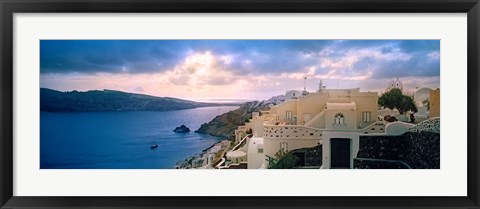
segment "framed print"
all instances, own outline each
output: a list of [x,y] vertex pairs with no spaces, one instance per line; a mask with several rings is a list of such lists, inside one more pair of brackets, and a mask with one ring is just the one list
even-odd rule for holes
[[185,1],[160,1],[53,1],[2,1],[1,112],[1,208],[139,208],[208,208],[212,207],[253,208],[372,208],[478,208],[478,113],[479,1],[342,1],[338,2],[320,1],[297,2],[289,1]]

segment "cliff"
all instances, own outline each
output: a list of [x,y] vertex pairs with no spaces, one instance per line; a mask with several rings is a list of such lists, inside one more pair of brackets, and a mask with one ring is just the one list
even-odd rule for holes
[[204,133],[216,136],[228,138],[232,136],[234,132],[240,125],[244,125],[247,120],[252,118],[252,113],[259,111],[268,110],[272,104],[276,104],[280,100],[282,96],[277,96],[270,99],[259,102],[259,101],[248,102],[243,104],[237,109],[223,114],[216,117],[211,121],[207,123],[202,124],[200,128],[194,132],[200,133]]
[[45,88],[40,88],[40,111],[57,112],[90,112],[113,111],[162,111],[186,109],[201,107],[221,105],[220,104],[208,103],[201,103],[185,100],[167,97],[158,97],[140,94],[129,93],[118,91],[108,90],[98,91],[100,90],[95,90],[83,92],[77,91],[63,92]]

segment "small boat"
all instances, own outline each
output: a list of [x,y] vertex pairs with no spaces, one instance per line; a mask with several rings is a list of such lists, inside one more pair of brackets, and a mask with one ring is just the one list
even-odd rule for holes
[[151,146],[150,149],[154,149],[159,147],[157,146],[159,145],[155,144]]

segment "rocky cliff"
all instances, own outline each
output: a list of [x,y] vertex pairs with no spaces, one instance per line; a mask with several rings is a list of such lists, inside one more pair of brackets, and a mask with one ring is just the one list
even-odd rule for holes
[[252,117],[252,113],[259,111],[268,110],[270,106],[275,104],[281,100],[282,100],[283,96],[275,96],[270,99],[259,102],[259,101],[248,102],[243,104],[237,109],[223,114],[216,117],[211,121],[207,123],[202,124],[200,128],[195,132],[200,133],[204,133],[216,136],[228,138],[232,137],[234,133],[238,126],[244,125],[246,121]]
[[208,103],[201,103],[185,100],[167,97],[156,97],[147,95],[121,92],[122,91],[105,90],[101,91],[95,90],[83,92],[77,91],[63,92],[45,88],[40,88],[40,111],[57,112],[89,112],[112,111],[161,111],[187,109],[199,107],[215,106],[220,104]]

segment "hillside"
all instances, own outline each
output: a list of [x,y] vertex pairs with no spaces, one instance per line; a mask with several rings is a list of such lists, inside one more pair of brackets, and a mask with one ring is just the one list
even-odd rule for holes
[[90,112],[113,111],[162,111],[186,109],[201,107],[223,105],[225,104],[207,103],[202,103],[167,97],[157,97],[140,94],[128,93],[119,91],[107,90],[100,91],[98,90],[94,90],[83,92],[77,91],[63,92],[45,88],[40,88],[40,111],[57,112]]
[[200,133],[204,133],[216,136],[230,138],[234,132],[240,125],[244,125],[246,120],[250,119],[252,117],[252,113],[257,111],[268,110],[270,106],[284,99],[284,96],[276,96],[268,100],[260,101],[262,102],[257,101],[249,102],[243,104],[237,109],[223,114],[216,117],[211,121],[207,123],[202,124],[200,128],[194,132]]

